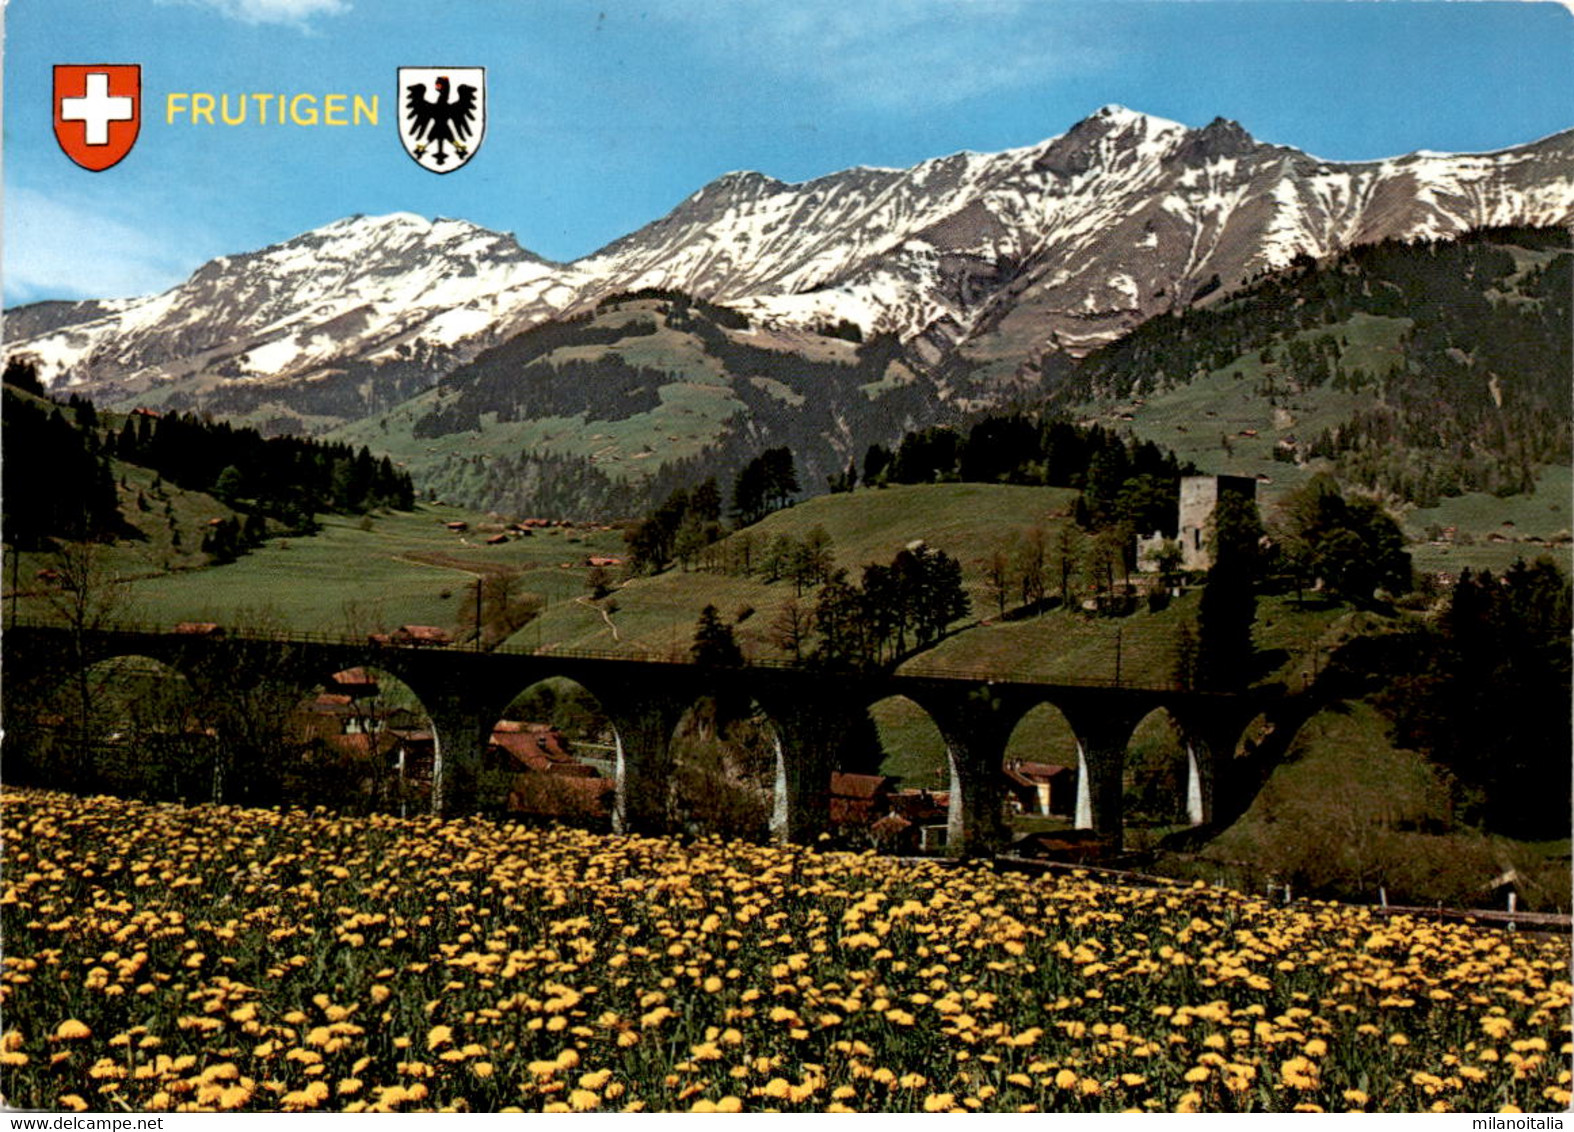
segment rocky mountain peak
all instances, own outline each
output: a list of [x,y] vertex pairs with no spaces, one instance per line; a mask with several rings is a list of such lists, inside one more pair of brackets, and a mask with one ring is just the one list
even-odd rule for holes
[[1223,158],[1236,158],[1245,156],[1261,148],[1261,144],[1237,122],[1221,117],[1217,117],[1200,130],[1190,132],[1184,145],[1177,150],[1176,158],[1185,162],[1208,161]]

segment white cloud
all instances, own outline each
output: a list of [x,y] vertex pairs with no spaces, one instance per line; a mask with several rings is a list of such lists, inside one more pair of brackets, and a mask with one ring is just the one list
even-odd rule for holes
[[1041,0],[880,0],[797,0],[791,3],[720,4],[710,0],[671,0],[652,7],[649,15],[682,23],[686,34],[709,51],[755,67],[790,74],[862,102],[891,107],[925,108],[943,106],[975,97],[1017,90],[1044,80],[1103,71],[1118,57],[1110,14]]
[[343,15],[351,10],[349,0],[160,0],[165,3],[174,2],[211,9],[225,16],[250,24],[278,24],[306,28],[314,17]]
[[[188,228],[172,229],[153,223],[129,223],[112,218],[109,210],[88,197],[71,198],[8,186],[5,196],[3,271],[5,299],[8,306],[50,298],[122,298],[160,292],[184,280],[208,255],[198,248],[203,241]],[[113,210],[125,215],[123,204]]]

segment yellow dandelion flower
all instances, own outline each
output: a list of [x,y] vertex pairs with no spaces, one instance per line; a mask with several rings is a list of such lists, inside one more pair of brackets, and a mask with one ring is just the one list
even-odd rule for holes
[[75,1094],[68,1094],[59,1098],[59,1104],[63,1107],[79,1112],[85,1111],[90,1107],[84,1099]]
[[1514,1023],[1506,1017],[1498,1015],[1491,1015],[1481,1019],[1481,1029],[1494,1039],[1500,1039],[1513,1031]]
[[1211,1070],[1205,1066],[1197,1066],[1190,1069],[1183,1075],[1183,1079],[1189,1083],[1200,1083],[1208,1080],[1211,1076]]
[[82,1040],[91,1036],[91,1029],[80,1021],[74,1018],[70,1018],[60,1023],[55,1032],[55,1039],[63,1041]]
[[716,1105],[717,1111],[723,1113],[740,1113],[743,1109],[742,1099],[735,1095],[728,1095],[721,1098]]
[[953,1094],[949,1093],[931,1094],[926,1097],[923,1104],[924,1110],[931,1113],[948,1111],[955,1105],[955,1098]]
[[1054,1084],[1059,1088],[1064,1089],[1068,1089],[1072,1087],[1077,1083],[1078,1077],[1076,1073],[1069,1069],[1061,1069],[1056,1075],[1054,1079]]
[[569,1103],[574,1111],[582,1112],[591,1111],[599,1107],[600,1097],[596,1092],[586,1089],[574,1089],[569,1096]]
[[451,1028],[445,1025],[439,1025],[432,1028],[427,1039],[427,1048],[434,1051],[446,1044],[452,1043],[452,1033]]

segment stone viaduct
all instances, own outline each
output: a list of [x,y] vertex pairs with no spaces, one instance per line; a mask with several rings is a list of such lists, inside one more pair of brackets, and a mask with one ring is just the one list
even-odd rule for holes
[[1264,707],[1263,697],[1099,684],[1056,684],[945,673],[831,673],[798,667],[755,665],[727,668],[608,654],[476,652],[452,648],[393,646],[305,635],[204,637],[140,627],[118,627],[82,632],[24,621],[0,636],[0,711],[13,720],[83,667],[120,657],[143,656],[170,666],[200,692],[240,696],[251,682],[284,674],[304,697],[336,673],[355,666],[375,667],[403,681],[421,701],[431,721],[438,752],[433,808],[447,815],[474,809],[479,771],[493,725],[521,691],[555,676],[575,681],[597,698],[617,733],[615,828],[629,832],[664,833],[666,782],[673,766],[671,741],[682,713],[704,695],[746,696],[772,721],[778,743],[774,830],[789,841],[811,841],[829,822],[829,783],[838,738],[872,703],[903,695],[927,712],[945,739],[950,767],[949,850],[957,856],[989,855],[1005,844],[1001,766],[1010,734],[1026,713],[1042,703],[1059,708],[1077,739],[1079,758],[1079,822],[1117,848],[1123,836],[1122,781],[1127,743],[1138,724],[1155,709],[1169,712],[1183,739],[1190,763],[1189,810],[1193,824],[1211,824],[1232,787],[1229,765],[1246,726]]

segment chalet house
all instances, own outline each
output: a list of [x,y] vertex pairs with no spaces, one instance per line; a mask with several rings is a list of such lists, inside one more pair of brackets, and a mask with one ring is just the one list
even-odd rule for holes
[[1073,768],[1017,759],[1009,762],[1002,768],[1009,797],[1019,813],[1037,815],[1069,815],[1075,811],[1076,773]]
[[441,647],[451,644],[453,640],[452,635],[446,630],[435,626],[413,625],[403,625],[390,634],[373,634],[368,637],[371,644],[382,645],[426,647]]
[[335,674],[332,678],[330,686],[332,691],[346,695],[356,699],[375,698],[379,693],[379,684],[377,678],[368,669],[361,667],[355,667]]
[[610,820],[617,783],[574,757],[569,740],[552,725],[503,720],[493,730],[485,761],[488,769],[510,773],[504,808],[511,812],[599,825]]
[[187,622],[177,623],[172,630],[175,634],[213,638],[221,638],[225,636],[226,631],[220,624],[209,622]]
[[887,776],[833,772],[831,776],[830,797],[830,820],[833,827],[866,827],[889,811],[894,780]]
[[949,793],[923,790],[904,790],[891,793],[888,800],[890,812],[918,825],[927,825],[947,821],[949,805]]
[[869,833],[875,845],[881,852],[896,855],[915,855],[920,849],[920,827],[914,822],[896,813],[890,813],[869,825]]
[[505,720],[498,723],[490,738],[487,754],[487,765],[494,769],[550,773],[575,777],[595,775],[594,769],[580,762],[573,753],[569,741],[555,726]]
[[1107,852],[1105,845],[1093,830],[1062,830],[1051,832],[1027,833],[1015,839],[1011,846],[1011,853],[1016,856],[1073,863],[1091,863],[1100,860]]

